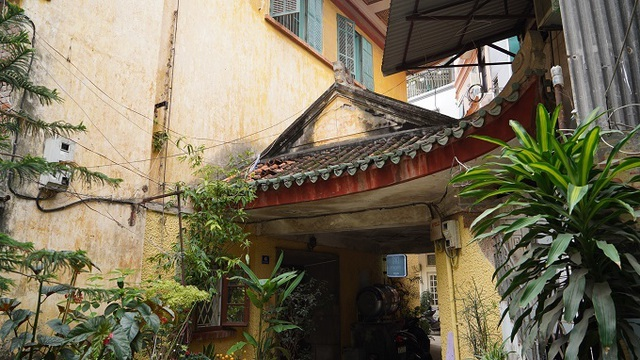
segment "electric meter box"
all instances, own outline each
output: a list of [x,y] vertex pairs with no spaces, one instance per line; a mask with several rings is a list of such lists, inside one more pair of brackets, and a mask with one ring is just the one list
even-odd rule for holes
[[[43,158],[49,162],[72,162],[74,158],[75,143],[71,140],[59,137],[45,139],[44,151]],[[65,191],[69,185],[71,173],[67,171],[54,174],[42,174],[40,178],[40,186],[49,189],[57,191]]]
[[461,248],[460,234],[459,231],[458,224],[456,220],[450,220],[442,222],[442,230],[443,236],[445,240],[445,246],[448,248],[452,248],[457,249]]

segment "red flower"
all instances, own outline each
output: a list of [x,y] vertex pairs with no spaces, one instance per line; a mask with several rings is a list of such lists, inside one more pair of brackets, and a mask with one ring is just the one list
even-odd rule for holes
[[165,317],[160,317],[160,321],[162,324],[166,324],[168,321],[169,320]]
[[103,344],[104,346],[108,345],[113,337],[113,333],[111,333],[103,340]]

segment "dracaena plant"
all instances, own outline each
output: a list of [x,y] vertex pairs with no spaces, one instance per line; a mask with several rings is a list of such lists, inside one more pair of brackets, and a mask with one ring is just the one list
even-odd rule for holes
[[[496,144],[502,151],[485,163],[453,178],[452,182],[466,185],[460,195],[476,197],[476,204],[496,200],[500,203],[484,211],[471,225],[476,239],[498,238],[503,249],[509,244],[507,259],[519,257],[517,263],[508,260],[499,265],[494,276],[509,307],[502,316],[509,315],[514,322],[512,339],[519,331],[528,342],[536,338],[546,344],[547,358],[584,359],[601,358],[605,359],[640,358],[640,237],[637,226],[640,191],[631,184],[640,180],[638,176],[629,176],[628,171],[640,168],[640,158],[627,155],[620,149],[633,138],[638,128],[623,136],[600,164],[596,157],[602,142],[602,130],[593,124],[598,112],[593,112],[568,136],[555,129],[559,108],[552,115],[540,104],[537,109],[535,136],[531,135],[515,120],[510,122],[518,143],[512,146],[498,139],[482,136],[476,138]],[[619,181],[625,177],[630,178],[628,182]]]
[[273,360],[278,359],[280,354],[289,359],[291,357],[287,350],[277,343],[278,334],[289,330],[300,329],[300,327],[288,321],[283,320],[283,304],[301,282],[304,276],[304,272],[288,271],[282,273],[278,272],[284,256],[282,252],[270,276],[265,279],[261,279],[245,264],[241,262],[238,263],[247,277],[234,276],[229,280],[238,281],[246,286],[247,295],[253,306],[257,308],[259,313],[257,333],[252,335],[247,332],[243,332],[246,341],[241,341],[232,346],[226,354],[230,355],[241,349],[248,344],[253,347],[256,360]]

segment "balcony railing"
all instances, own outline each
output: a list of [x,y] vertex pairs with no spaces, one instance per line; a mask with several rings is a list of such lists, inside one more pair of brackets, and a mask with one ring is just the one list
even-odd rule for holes
[[444,68],[442,69],[436,69],[424,71],[420,73],[414,74],[407,77],[407,94],[408,98],[412,98],[449,84],[454,81],[454,69],[450,68]]

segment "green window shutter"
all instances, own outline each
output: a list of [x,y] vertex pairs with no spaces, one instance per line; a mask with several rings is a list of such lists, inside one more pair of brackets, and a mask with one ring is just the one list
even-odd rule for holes
[[270,13],[272,17],[282,16],[287,15],[298,13],[300,12],[300,0],[271,0]]
[[308,0],[307,7],[308,20],[307,23],[307,43],[312,47],[322,53],[322,14],[323,0]]
[[355,74],[355,23],[352,21],[338,14],[337,22],[338,32],[338,60],[344,64],[345,68],[349,70],[353,74]]
[[373,61],[373,51],[372,44],[363,37],[361,37],[361,41],[362,49],[361,53],[362,63],[362,82],[368,90],[374,91]]
[[362,83],[362,47],[361,42],[362,38],[359,33],[355,32],[354,39],[354,46],[355,52],[354,57],[355,67],[355,71],[352,72],[354,76],[355,80]]

